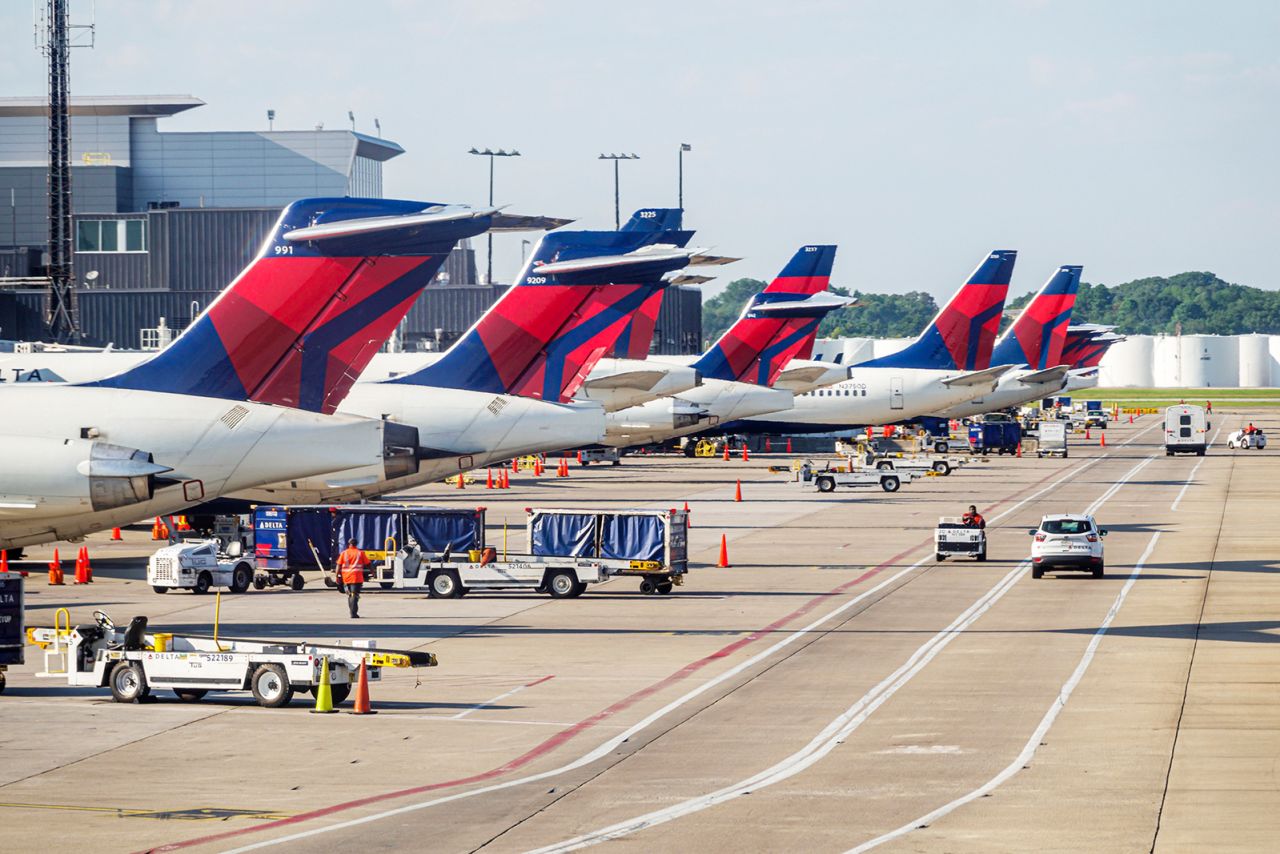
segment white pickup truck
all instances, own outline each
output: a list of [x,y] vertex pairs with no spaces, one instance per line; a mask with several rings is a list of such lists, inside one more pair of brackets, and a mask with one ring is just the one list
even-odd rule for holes
[[[204,594],[214,587],[228,588],[232,593],[244,593],[254,580],[255,570],[252,558],[243,556],[243,545],[237,541],[230,542],[225,552],[221,552],[219,539],[185,541],[160,548],[148,559],[147,582],[156,593],[165,594],[171,589],[188,589],[197,594]],[[294,576],[300,581],[302,576]]]

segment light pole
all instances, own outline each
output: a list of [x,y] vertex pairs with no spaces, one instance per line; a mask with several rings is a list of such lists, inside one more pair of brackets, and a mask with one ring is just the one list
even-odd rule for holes
[[[522,155],[518,150],[507,151],[502,149],[495,151],[488,148],[480,150],[473,147],[467,153],[479,156],[487,156],[489,160],[489,194],[488,201],[491,208],[494,202],[494,157],[517,157]],[[487,265],[486,284],[492,284],[493,259],[493,236],[491,230],[487,237]]]
[[627,154],[626,153],[618,154],[611,153],[607,155],[603,154],[599,155],[598,159],[603,160],[611,160],[614,162],[615,192],[615,230],[620,229],[620,204],[619,181],[619,162],[623,160],[639,160],[639,156],[633,153]]
[[681,143],[679,150],[678,161],[678,208],[683,214],[683,154],[691,150],[691,144],[685,143]]

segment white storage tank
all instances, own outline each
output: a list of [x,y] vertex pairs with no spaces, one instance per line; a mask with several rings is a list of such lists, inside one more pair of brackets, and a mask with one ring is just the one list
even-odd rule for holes
[[1154,338],[1152,359],[1153,363],[1153,386],[1162,388],[1179,387],[1183,385],[1181,364],[1180,341],[1178,337],[1162,335]]
[[1156,339],[1148,334],[1129,337],[1111,346],[1104,356],[1100,364],[1099,385],[1106,388],[1117,387],[1145,388],[1156,386],[1154,371],[1155,360],[1154,356]]
[[1241,388],[1263,388],[1272,386],[1272,375],[1271,336],[1256,333],[1239,336],[1239,366],[1238,383]]
[[1183,335],[1181,339],[1181,386],[1188,388],[1224,388],[1235,387],[1239,378],[1239,346],[1236,336]]

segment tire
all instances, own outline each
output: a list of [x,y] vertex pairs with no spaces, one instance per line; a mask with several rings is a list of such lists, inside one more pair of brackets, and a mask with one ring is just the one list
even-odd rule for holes
[[1095,578],[1101,578],[1105,576],[1105,565],[1100,565],[1092,568],[1092,576]]
[[1042,579],[1044,571],[1042,567],[1034,567],[1033,565],[1031,574],[1033,579]]
[[882,490],[890,493],[898,491],[900,487],[900,480],[896,477],[882,478],[881,485]]
[[0,694],[3,694],[7,683],[5,672],[2,670],[0,670]]
[[975,556],[978,562],[985,562],[987,559],[987,555],[985,550],[977,552]]
[[201,571],[198,576],[195,585],[192,589],[193,593],[199,595],[207,594],[212,585],[212,579],[210,573],[206,571]]
[[[330,688],[332,701],[335,706],[339,705],[347,699],[353,689],[350,682],[339,684],[331,684]],[[313,697],[319,693],[319,685],[313,685],[309,690]]]
[[1065,450],[1063,452],[1063,459],[1065,459],[1069,458],[1069,452]]
[[333,589],[337,587],[337,582],[332,578],[325,575],[323,582],[326,587]]
[[833,478],[827,477],[821,477],[817,479],[816,485],[819,492],[828,493],[833,492],[835,488],[835,482]]
[[394,583],[390,581],[383,581],[379,583],[379,587],[384,590],[389,590],[394,587]]
[[876,465],[876,469],[880,471],[889,471],[893,469],[893,463],[886,461],[882,461]]
[[237,594],[246,592],[252,583],[254,578],[254,574],[252,568],[246,563],[238,563],[233,570],[230,591]]
[[299,591],[303,589],[305,584],[305,580],[301,573],[295,571],[290,578],[290,588],[295,591]]
[[937,442],[934,446],[934,451],[937,453],[944,454],[948,452],[949,448],[949,444],[946,442]]
[[267,580],[265,576],[261,576],[255,575],[251,585],[257,590],[264,590],[267,586]]
[[255,699],[263,708],[277,708],[285,706],[292,700],[293,688],[290,684],[284,668],[280,665],[272,663],[258,665],[250,677],[250,686]]
[[1205,452],[1206,453],[1204,449],[1199,449],[1195,452],[1197,456],[1201,457],[1205,456]]
[[139,703],[149,695],[149,691],[142,666],[137,662],[130,661],[118,663],[109,676],[109,685],[113,699],[120,703]]
[[941,461],[935,461],[932,466],[933,471],[937,472],[940,476],[946,476],[950,474],[951,470],[950,464],[948,462],[939,460]]
[[153,585],[152,588],[155,593],[163,595],[163,594],[167,594],[170,588],[163,586],[157,585]]
[[615,466],[619,466],[620,464],[620,460],[616,460],[611,462],[611,465]]
[[1174,456],[1174,454],[1172,450],[1166,450],[1166,456],[1170,457]]
[[461,583],[455,570],[442,570],[432,573],[429,579],[429,597],[434,598],[459,598],[461,594]]
[[188,703],[192,703],[197,702],[204,698],[208,692],[203,689],[174,689],[174,693],[181,702]]
[[639,590],[642,595],[654,595],[657,590],[657,586],[654,581],[647,577],[644,577],[640,583]]
[[586,592],[588,585],[584,582],[579,581],[575,586],[574,592],[571,594],[570,598],[577,598]]
[[573,597],[579,583],[576,575],[572,570],[562,569],[550,571],[544,583],[544,587],[552,598],[561,599]]
[[668,581],[658,582],[656,586],[657,593],[661,595],[670,595],[674,588],[674,583],[669,580]]
[[936,561],[941,562],[945,561],[947,556],[946,554],[940,552],[936,552],[935,555]]

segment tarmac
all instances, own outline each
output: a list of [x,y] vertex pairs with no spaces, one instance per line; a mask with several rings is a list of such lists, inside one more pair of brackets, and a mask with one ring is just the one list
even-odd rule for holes
[[[262,710],[245,694],[212,695],[192,705],[165,694],[143,705],[116,705],[105,689],[73,689],[35,676],[41,653],[31,647],[0,702],[0,820],[5,850],[30,851],[55,843],[111,851],[356,850],[561,851],[601,844],[633,851],[1267,851],[1280,836],[1280,531],[1268,517],[1280,498],[1278,451],[1229,451],[1225,435],[1247,420],[1280,434],[1280,414],[1224,409],[1215,412],[1208,456],[1165,457],[1159,417],[1145,416],[1073,442],[1070,459],[981,457],[948,476],[919,479],[895,494],[866,490],[818,494],[767,470],[793,459],[778,453],[728,461],[632,456],[619,467],[571,467],[570,479],[515,474],[507,491],[426,487],[407,496],[430,504],[487,505],[491,543],[521,549],[525,507],[690,507],[692,571],[671,596],[641,596],[634,577],[612,580],[571,601],[522,592],[476,594],[452,601],[376,589],[363,596],[360,621],[347,620],[345,599],[313,580],[299,593],[281,587],[222,598],[221,634],[325,641],[373,638],[381,648],[433,650],[438,668],[387,672],[372,688],[375,717],[308,715],[308,694],[284,709]],[[145,613],[153,630],[209,632],[215,597],[155,593],[145,584],[145,557],[155,546],[141,527],[117,543],[90,537],[95,584],[49,588],[40,572],[52,548],[34,549],[28,562],[28,625],[48,625],[61,605],[80,623],[99,607],[120,622]],[[1107,530],[1105,578],[1067,573],[1030,578],[1028,530],[1046,513],[1089,510]],[[989,561],[934,559],[934,522],[972,503],[989,519]],[[731,568],[715,568],[722,533],[727,537]],[[60,544],[68,568],[77,547]]]

